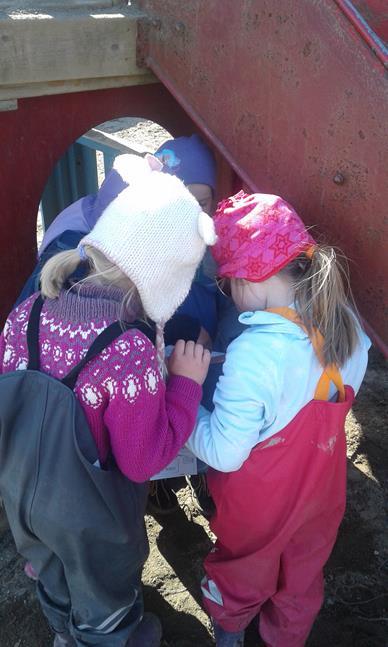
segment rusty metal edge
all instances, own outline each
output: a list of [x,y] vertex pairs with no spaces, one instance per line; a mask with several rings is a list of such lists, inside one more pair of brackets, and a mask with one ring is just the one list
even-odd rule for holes
[[381,62],[385,68],[388,68],[388,49],[385,44],[373,30],[361,14],[354,6],[351,0],[334,0],[344,14],[371,48],[374,53]]
[[195,111],[192,106],[177,89],[173,82],[164,72],[161,68],[150,55],[146,61],[147,65],[174,97],[193,121],[201,130],[204,134],[215,146],[246,185],[254,192],[259,192],[260,190],[256,183],[252,179],[237,163],[230,152],[207,125],[203,118]]

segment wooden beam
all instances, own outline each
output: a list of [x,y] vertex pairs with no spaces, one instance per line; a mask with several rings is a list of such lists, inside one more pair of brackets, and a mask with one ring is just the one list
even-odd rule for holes
[[81,90],[124,86],[144,83],[153,79],[148,69],[138,67],[136,60],[137,23],[141,14],[128,6],[109,11],[73,11],[32,14],[21,12],[0,12],[0,100],[15,99],[28,96],[37,96]]

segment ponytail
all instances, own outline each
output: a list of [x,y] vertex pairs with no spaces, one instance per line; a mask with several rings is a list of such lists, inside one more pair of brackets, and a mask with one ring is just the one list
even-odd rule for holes
[[51,298],[57,298],[60,292],[67,280],[77,268],[81,261],[77,248],[72,250],[60,252],[49,259],[45,264],[42,269],[40,277],[41,287],[41,292],[44,297]]
[[357,312],[349,286],[348,269],[340,264],[335,250],[331,247],[317,245],[313,250],[310,257],[302,254],[292,261],[284,270],[291,276],[295,293],[295,306],[297,312],[308,332],[312,333],[314,328],[318,329],[324,337],[323,360],[325,366],[332,364],[341,367],[354,351],[359,341]]

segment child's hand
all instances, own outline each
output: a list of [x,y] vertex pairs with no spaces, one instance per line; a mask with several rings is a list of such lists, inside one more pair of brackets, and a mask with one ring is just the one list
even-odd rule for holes
[[211,357],[209,350],[203,348],[201,344],[196,344],[192,341],[186,342],[182,340],[178,340],[170,357],[168,364],[169,373],[172,375],[183,376],[191,379],[200,385],[202,385],[207,375]]

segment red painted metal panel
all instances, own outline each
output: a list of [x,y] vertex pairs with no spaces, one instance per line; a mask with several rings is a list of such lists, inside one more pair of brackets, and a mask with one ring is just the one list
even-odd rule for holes
[[340,246],[350,258],[353,288],[362,313],[383,342],[388,343],[386,314],[388,298],[387,214],[388,192],[386,173],[388,166],[388,88],[384,66],[333,0],[243,0],[200,0],[182,3],[178,0],[138,0],[138,4],[150,17],[149,41],[142,55],[196,123],[200,125],[246,183],[253,189],[281,194],[296,206],[304,219],[330,242]]
[[[0,302],[0,324],[8,313],[35,262],[36,246],[36,216],[43,189],[55,163],[78,137],[95,125],[110,119],[125,116],[141,116],[161,124],[174,135],[189,134],[197,129],[185,112],[160,83],[119,89],[50,96],[20,100],[18,110],[0,113],[1,152],[0,197],[1,210],[0,225],[1,259]],[[223,166],[224,186],[230,188],[231,178],[227,176],[227,168]]]

